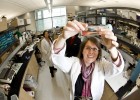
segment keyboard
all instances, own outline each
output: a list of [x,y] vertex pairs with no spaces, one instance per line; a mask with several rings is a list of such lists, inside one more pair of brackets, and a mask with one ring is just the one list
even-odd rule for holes
[[9,68],[4,68],[0,74],[0,82],[7,83],[11,83],[13,78],[15,74],[15,71],[13,69]]
[[18,73],[18,72],[21,67],[23,63],[14,63],[11,68],[16,72],[14,73]]
[[5,68],[1,71],[0,75],[0,79],[4,78],[10,68]]

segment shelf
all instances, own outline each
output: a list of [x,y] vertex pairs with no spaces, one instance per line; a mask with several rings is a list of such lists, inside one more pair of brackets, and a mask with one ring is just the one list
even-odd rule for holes
[[9,27],[8,30],[9,31],[15,30],[21,28],[25,27],[31,24],[25,24],[27,25],[22,25],[15,27]]
[[[89,14],[88,13],[87,18],[96,17],[107,17],[114,18],[118,20],[125,21],[125,22],[134,24],[139,25],[139,22],[131,19],[123,18],[121,16],[114,14],[116,15],[107,15],[93,14]],[[85,17],[86,17],[86,16],[85,15]]]
[[140,57],[139,56],[140,52],[140,48],[130,43],[130,39],[127,38],[122,35],[115,34],[117,37],[119,43],[123,45],[122,46],[120,49],[129,55],[136,60],[138,60]]
[[140,48],[137,47],[127,42],[120,39],[117,40],[119,41],[125,44],[125,45],[129,46],[129,47],[132,51],[136,53],[140,53]]
[[[130,17],[133,17],[131,15],[127,16],[129,17],[127,18],[122,17],[122,15],[119,15],[117,11],[121,10],[119,9],[126,10],[131,10],[127,12],[130,13],[132,11],[136,12],[140,12],[140,10],[136,9],[129,8],[123,7],[117,7],[119,8],[115,7],[108,7],[106,8],[99,8],[90,10],[84,11],[80,13],[78,13],[78,18],[82,17],[87,18],[91,18],[96,17],[94,18],[100,17],[104,17],[111,18],[115,19],[116,24],[114,25],[117,26],[117,22],[119,22],[123,24],[131,27],[138,28],[139,26],[140,21],[131,19],[132,18],[128,19]],[[113,10],[111,11],[107,9],[109,9]]]
[[133,27],[138,28],[139,27],[138,22],[133,21],[132,23],[132,21],[128,22],[128,21],[125,22],[121,20],[119,20],[119,24],[120,22],[121,24]]
[[86,16],[84,15],[79,15],[81,16],[77,16],[77,18],[86,18]]
[[105,17],[118,18],[122,18],[120,16],[115,14],[113,15],[106,15],[94,14],[88,14],[87,17]]
[[0,35],[2,35],[7,32],[10,31],[11,31],[21,28],[25,27],[31,24],[25,24],[27,25],[23,25],[15,27],[10,27],[6,30],[0,32]]

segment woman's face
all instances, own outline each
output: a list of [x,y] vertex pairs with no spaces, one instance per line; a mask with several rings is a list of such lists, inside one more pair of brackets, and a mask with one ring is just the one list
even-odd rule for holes
[[45,36],[47,39],[49,35],[48,32],[45,32]]
[[87,42],[84,48],[82,53],[83,55],[83,59],[86,65],[87,66],[88,66],[97,59],[99,53],[99,49],[98,48],[95,44],[90,41],[87,41]]

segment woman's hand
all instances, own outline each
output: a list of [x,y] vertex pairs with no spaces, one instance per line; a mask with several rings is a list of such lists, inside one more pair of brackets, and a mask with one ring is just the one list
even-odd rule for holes
[[110,50],[114,47],[118,47],[119,45],[117,41],[117,37],[115,36],[113,32],[106,29],[100,29],[99,33],[101,36],[103,44],[105,45],[108,50]]
[[99,35],[100,34],[103,41],[102,40],[103,43],[109,51],[111,55],[112,60],[114,61],[118,61],[117,63],[117,65],[119,61],[118,58],[118,51],[116,47],[120,46],[119,45],[117,41],[117,38],[112,31],[107,30],[103,30],[103,29],[99,31]]
[[79,32],[84,31],[87,26],[87,24],[86,23],[82,23],[75,20],[71,21],[68,21],[67,25],[62,29],[64,29],[62,35],[64,39],[67,39],[79,33]]
[[54,52],[57,53],[60,51],[61,51],[61,50],[64,46],[67,39],[77,34],[82,31],[84,31],[87,26],[87,24],[79,22],[75,20],[71,21],[70,20],[64,28],[63,27],[63,32],[62,33],[56,40],[54,44]]

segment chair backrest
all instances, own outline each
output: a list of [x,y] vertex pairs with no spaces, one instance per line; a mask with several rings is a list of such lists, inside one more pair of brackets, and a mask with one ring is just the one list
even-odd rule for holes
[[137,79],[140,73],[140,60],[139,58],[138,62],[135,67],[134,70],[133,70],[131,75],[130,78],[131,81],[136,82]]

